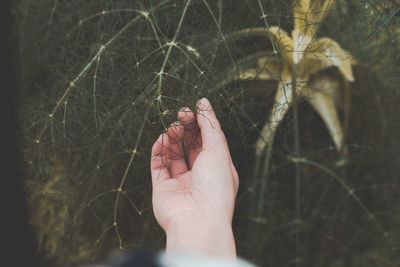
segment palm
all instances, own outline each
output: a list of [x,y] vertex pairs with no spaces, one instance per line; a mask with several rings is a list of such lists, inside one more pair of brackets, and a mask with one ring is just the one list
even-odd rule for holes
[[[192,172],[190,171],[174,179],[169,179],[164,181],[157,186],[153,193],[153,208],[156,215],[157,219],[162,227],[168,224],[168,221],[173,217],[190,210],[195,210],[197,203],[196,199],[193,195],[191,190],[190,185],[192,178]],[[183,210],[181,206],[185,202],[185,210]]]

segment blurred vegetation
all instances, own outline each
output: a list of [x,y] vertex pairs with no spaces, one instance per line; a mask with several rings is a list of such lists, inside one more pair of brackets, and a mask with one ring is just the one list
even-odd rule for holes
[[[348,87],[350,105],[346,108],[342,101],[337,101],[341,122],[348,120],[345,130],[345,142],[348,149],[348,163],[338,166],[339,155],[322,120],[306,101],[297,102],[298,116],[290,110],[277,130],[267,173],[253,177],[256,159],[254,145],[271,112],[277,81],[234,81],[237,73],[255,65],[260,54],[273,54],[270,38],[254,36],[232,40],[224,38],[233,32],[251,27],[278,26],[290,33],[293,28],[292,0],[254,0],[188,0],[184,1],[164,0],[114,0],[15,0],[13,39],[15,46],[15,59],[19,67],[19,138],[24,159],[31,223],[34,228],[43,266],[72,266],[101,259],[115,249],[150,245],[156,248],[164,248],[164,236],[154,219],[151,206],[151,189],[149,169],[151,145],[162,131],[175,120],[176,112],[183,106],[193,107],[197,99],[206,95],[213,104],[225,131],[241,181],[234,221],[234,227],[239,255],[261,266],[399,266],[400,234],[400,156],[400,126],[398,122],[400,91],[400,4],[396,1],[370,0],[336,0],[321,27],[318,36],[332,38],[353,55],[359,63],[353,67],[355,79]],[[254,209],[254,200],[259,201],[261,180],[266,184],[261,213]],[[342,81],[337,70],[332,67],[318,74]],[[301,163],[293,161],[295,139],[299,140]]]

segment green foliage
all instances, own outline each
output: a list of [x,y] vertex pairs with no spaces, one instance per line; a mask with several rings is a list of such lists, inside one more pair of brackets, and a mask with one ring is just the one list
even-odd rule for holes
[[[253,178],[255,163],[254,145],[270,113],[277,83],[269,81],[234,81],[240,71],[255,67],[260,55],[273,55],[273,47],[269,38],[258,36],[229,39],[229,34],[246,28],[276,25],[290,33],[293,26],[292,2],[288,0],[216,0],[175,0],[115,0],[17,0],[14,5],[15,23],[13,39],[20,72],[19,113],[21,131],[19,135],[27,174],[26,183],[30,201],[30,216],[43,257],[43,262],[51,266],[68,266],[101,258],[113,249],[150,245],[160,248],[164,247],[164,237],[152,214],[149,166],[151,146],[159,134],[174,121],[177,111],[183,106],[194,107],[196,99],[205,96],[211,100],[226,133],[241,180],[234,223],[239,255],[263,266],[366,266],[364,258],[373,259],[377,266],[395,266],[398,262],[400,217],[399,178],[400,127],[397,122],[400,109],[400,58],[399,5],[394,1],[341,0],[334,3],[317,35],[334,39],[357,59],[358,64],[354,69],[355,81],[349,85],[350,104],[347,124],[344,106],[338,106],[348,149],[348,163],[343,166],[335,165],[339,158],[329,134],[317,113],[305,102],[298,102],[298,114],[288,113],[276,133],[269,172]],[[261,213],[256,212],[255,204],[259,199],[261,180],[266,184]],[[301,162],[293,160],[295,138],[299,141]],[[338,70],[329,69],[320,74],[340,80]],[[294,126],[295,121],[300,122],[298,132]]]

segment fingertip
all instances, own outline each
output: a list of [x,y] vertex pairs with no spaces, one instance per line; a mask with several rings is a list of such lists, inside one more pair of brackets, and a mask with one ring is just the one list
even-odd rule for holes
[[167,167],[167,162],[165,162],[167,159],[167,149],[164,149],[165,145],[168,141],[168,137],[166,133],[162,133],[164,134],[161,134],[153,145],[152,149],[150,167],[153,187],[155,187],[156,186],[158,181],[162,181],[169,178],[170,176],[169,171]]
[[172,123],[166,132],[169,138],[169,143],[174,144],[178,143],[182,140],[183,132],[183,128],[182,124],[178,121]]
[[198,125],[201,131],[201,137],[204,149],[213,151],[218,150],[226,150],[226,140],[220,124],[217,118],[212,106],[210,102],[207,98],[201,98],[196,104],[197,115],[197,119]]
[[191,112],[190,111],[192,110],[188,107],[183,107],[179,109],[178,114],[181,113]]
[[196,107],[197,111],[207,111],[212,110],[212,107],[210,101],[206,98],[204,97],[202,98],[196,102]]
[[189,124],[195,120],[195,115],[193,111],[190,108],[186,107],[182,107],[178,112],[177,117],[179,121],[182,125]]
[[198,116],[204,120],[208,120],[212,122],[218,122],[217,118],[213,108],[210,102],[207,98],[203,98],[199,100],[198,100],[196,104],[196,109]]
[[215,128],[218,130],[220,129],[220,125],[213,108],[210,102],[207,98],[203,98],[198,101],[197,101],[196,105],[197,117],[199,121],[199,127],[202,128],[207,127],[205,128],[211,127]]

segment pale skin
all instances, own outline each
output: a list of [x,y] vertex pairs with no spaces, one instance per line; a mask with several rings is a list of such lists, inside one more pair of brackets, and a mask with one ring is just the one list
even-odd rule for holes
[[186,251],[213,257],[236,258],[235,242],[232,230],[232,220],[237,192],[239,185],[239,178],[231,158],[226,138],[214,111],[209,101],[204,98],[197,102],[196,114],[188,108],[182,108],[177,115],[178,120],[169,127],[165,133],[161,134],[153,146],[151,160],[151,169],[153,192],[152,198],[155,217],[167,235],[166,254]]

